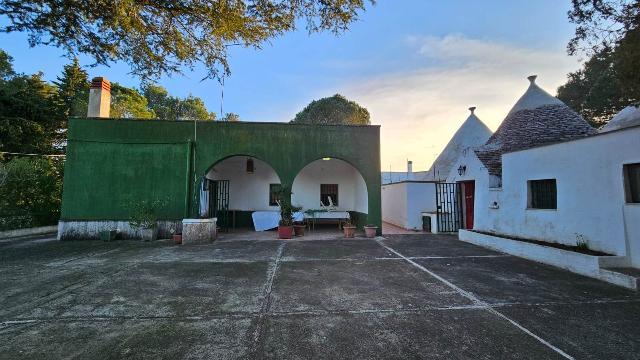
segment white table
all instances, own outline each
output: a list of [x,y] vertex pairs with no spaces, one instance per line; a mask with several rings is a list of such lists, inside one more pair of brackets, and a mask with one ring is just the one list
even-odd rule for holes
[[343,221],[350,219],[349,213],[345,211],[315,211],[310,213],[305,213],[305,219],[310,220],[311,223],[314,229],[315,228],[315,224],[317,220],[338,220],[339,228]]

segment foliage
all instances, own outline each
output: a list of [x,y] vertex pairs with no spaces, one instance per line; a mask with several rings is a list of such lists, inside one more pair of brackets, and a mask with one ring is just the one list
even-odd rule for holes
[[157,213],[158,209],[165,207],[167,202],[166,200],[157,199],[152,201],[146,200],[129,200],[125,205],[130,214],[130,220],[129,222],[132,227],[140,229],[150,229],[156,227],[158,218]]
[[585,63],[582,69],[569,74],[567,83],[558,88],[558,98],[577,111],[594,127],[602,126],[615,114],[628,105],[631,99],[626,97],[617,75],[617,70],[614,64],[614,53],[607,51],[603,51],[595,55]]
[[148,119],[154,118],[155,116],[154,112],[148,108],[148,102],[146,98],[135,89],[122,86],[117,83],[111,83],[111,100],[110,117],[115,118],[125,118]]
[[232,122],[236,122],[240,121],[240,117],[238,114],[234,113],[226,113],[222,119],[222,121]]
[[575,34],[568,44],[568,52],[572,55],[582,51],[590,55],[596,54],[604,50],[610,50],[630,31],[637,29],[640,24],[640,1],[636,0],[572,0],[572,8],[568,14],[570,22],[576,24]]
[[370,125],[370,115],[367,109],[362,107],[355,102],[347,99],[343,95],[336,94],[336,95],[313,101],[300,112],[295,117],[292,123],[317,124],[324,125]]
[[64,162],[60,159],[56,158],[26,157],[16,157],[5,163],[0,165],[0,173],[4,174],[4,180],[0,185],[0,229],[5,230],[26,227],[50,225],[55,224],[59,218],[61,198]]
[[358,11],[365,9],[365,0],[293,0],[271,1],[254,0],[168,1],[124,1],[114,2],[98,0],[75,1],[65,0],[13,0],[0,2],[0,16],[5,16],[9,20],[0,25],[0,32],[27,32],[30,46],[42,44],[56,46],[64,49],[71,54],[84,53],[93,56],[98,64],[120,61],[128,63],[134,74],[144,77],[159,77],[166,74],[179,73],[183,67],[191,69],[198,63],[202,63],[208,68],[208,77],[213,78],[229,73],[227,50],[230,45],[258,48],[268,40],[295,29],[300,19],[306,20],[307,31],[314,32],[327,30],[338,34],[348,29],[348,25],[358,19]]
[[74,58],[72,63],[64,66],[62,74],[57,79],[54,83],[57,87],[59,96],[64,106],[65,115],[68,117],[82,117],[87,115],[88,102],[89,98],[89,89],[90,85],[87,72],[81,68],[77,58]]
[[6,80],[11,77],[15,75],[14,71],[12,66],[13,58],[0,48],[0,81],[2,80]]
[[157,118],[168,120],[215,120],[216,114],[207,110],[203,100],[198,97],[194,97],[190,95],[186,98],[182,99],[177,97],[169,96],[168,91],[162,86],[151,84],[146,84],[142,89],[144,95],[148,102],[149,109],[154,112]]
[[558,89],[558,97],[579,112],[594,126],[602,125],[623,108],[640,101],[640,71],[637,65],[640,61],[640,0],[572,0],[573,7],[569,14],[570,21],[576,24],[576,32],[574,38],[568,43],[568,52],[572,55],[582,51],[590,57],[584,64],[583,68],[568,75],[568,82]]
[[0,150],[12,152],[39,152],[43,153],[62,152],[63,148],[65,135],[63,130],[66,126],[66,119],[63,105],[59,100],[57,88],[42,80],[42,73],[31,75],[15,75],[5,80],[0,80]]
[[281,186],[277,193],[280,200],[280,217],[279,226],[292,226],[294,221],[293,220],[293,214],[301,210],[301,207],[293,206],[291,203],[291,188],[286,186]]

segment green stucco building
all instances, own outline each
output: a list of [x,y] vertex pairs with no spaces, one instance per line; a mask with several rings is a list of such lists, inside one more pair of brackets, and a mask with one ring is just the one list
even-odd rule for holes
[[125,232],[131,215],[129,205],[136,202],[162,200],[163,205],[158,210],[160,235],[167,235],[170,228],[178,225],[182,219],[201,217],[203,179],[229,182],[228,209],[233,211],[233,226],[251,226],[250,214],[254,211],[275,210],[271,192],[275,183],[293,188],[292,202],[306,210],[319,207],[328,190],[338,210],[351,211],[358,226],[370,223],[381,227],[380,170],[380,126],[325,126],[279,123],[107,119],[70,119],[59,235],[61,239],[96,238],[101,230],[119,228]]

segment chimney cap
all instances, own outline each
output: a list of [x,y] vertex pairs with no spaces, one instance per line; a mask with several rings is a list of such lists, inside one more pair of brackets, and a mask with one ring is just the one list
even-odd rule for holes
[[470,114],[474,114],[474,112],[476,108],[475,106],[471,106],[473,107],[469,107],[468,110],[472,113]]
[[537,75],[531,75],[526,78],[530,81],[531,84],[535,84],[535,81],[537,77]]
[[104,77],[94,77],[91,82],[90,88],[95,89],[103,89],[109,91],[110,91],[110,81],[108,80]]

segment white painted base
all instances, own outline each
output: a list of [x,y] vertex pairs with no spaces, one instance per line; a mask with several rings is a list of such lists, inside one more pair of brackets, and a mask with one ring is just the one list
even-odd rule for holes
[[628,263],[628,258],[623,256],[593,256],[541,245],[508,239],[497,236],[484,234],[466,230],[459,230],[459,240],[502,252],[564,269],[579,274],[605,281],[613,284],[636,290],[637,287],[635,278],[630,276],[602,269],[603,267],[622,266]]
[[[100,232],[107,230],[118,230],[118,238],[123,239],[141,239],[142,237],[140,230],[131,226],[128,221],[64,221],[60,220],[58,224],[58,240],[96,240],[100,238]],[[171,229],[180,234],[182,230],[182,224],[180,220],[165,220],[157,222],[158,234],[158,239],[171,238]]]

